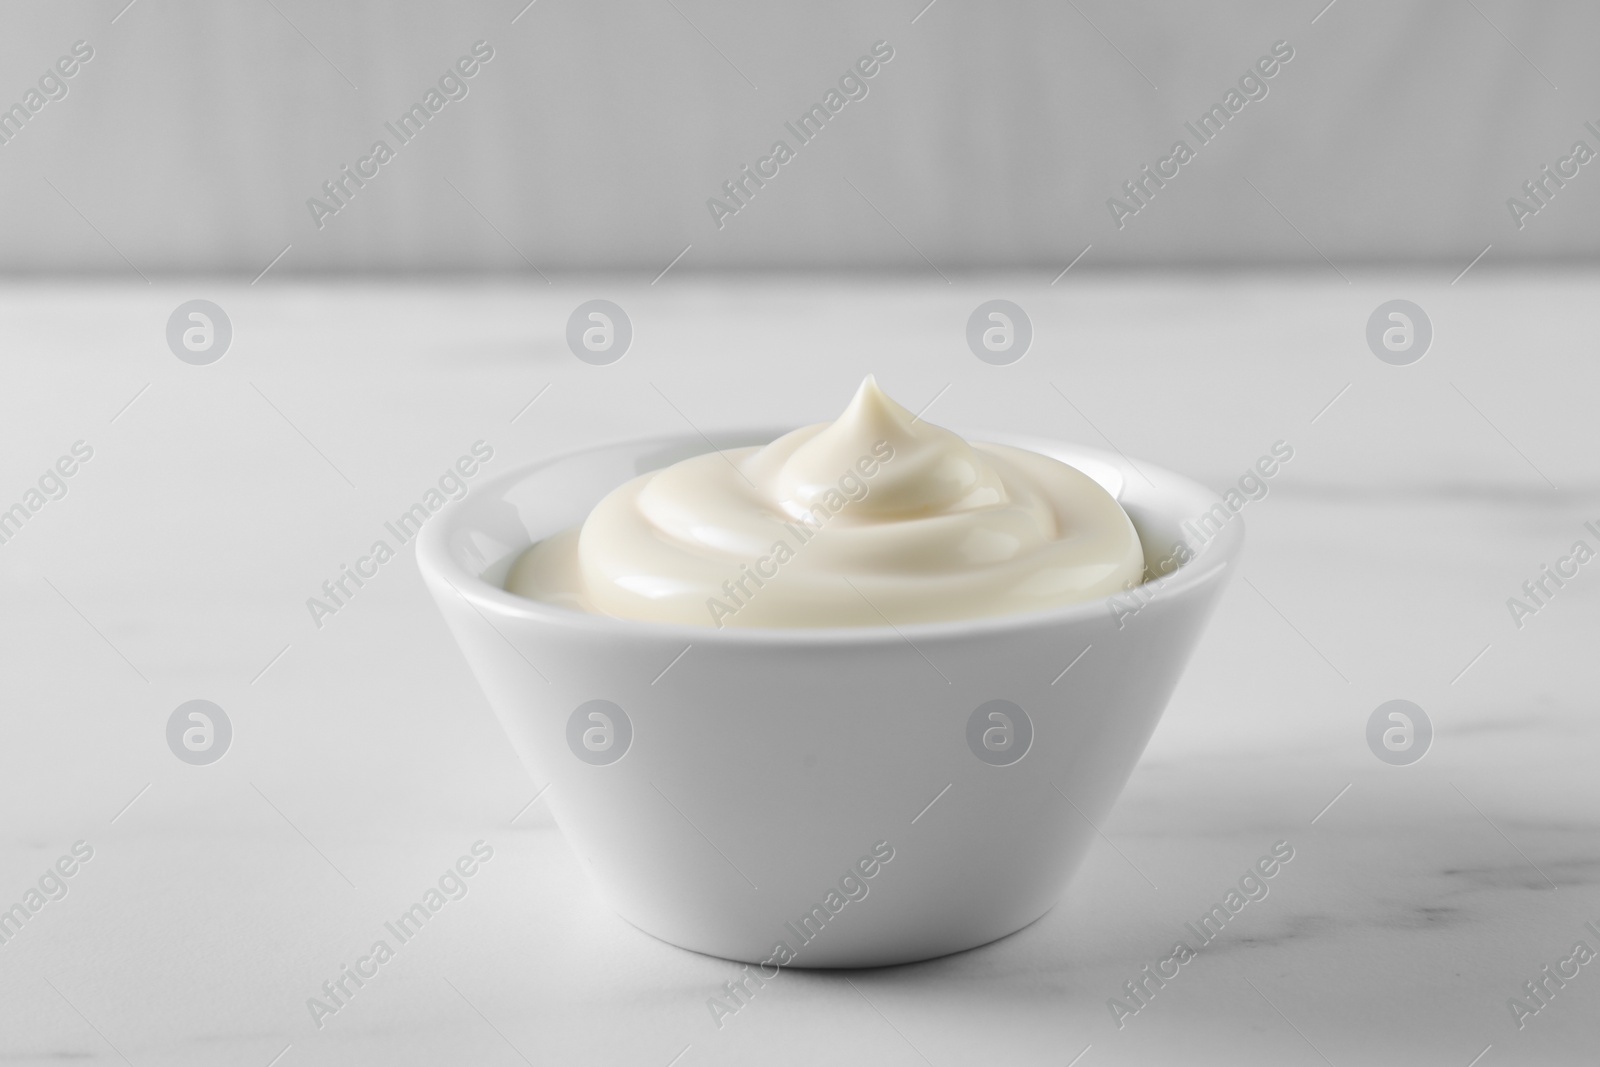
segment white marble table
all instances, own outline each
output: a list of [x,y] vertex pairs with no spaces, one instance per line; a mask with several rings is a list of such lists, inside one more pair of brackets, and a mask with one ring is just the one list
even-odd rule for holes
[[[1600,962],[1584,967],[1519,1031],[1506,1002],[1600,923],[1600,734],[1594,723],[1600,565],[1587,567],[1518,630],[1504,602],[1600,519],[1596,275],[1497,276],[1482,267],[1451,287],[1452,273],[1338,277],[984,278],[969,281],[604,279],[564,288],[480,284],[0,286],[0,509],[81,439],[94,455],[1,549],[0,908],[19,900],[76,840],[94,853],[0,950],[0,1055],[6,1063],[281,1064],[749,1063],[1498,1065],[1593,1063],[1600,1043]],[[936,421],[1070,436],[1227,484],[1279,439],[1296,450],[1266,499],[1247,506],[1248,558],[1104,834],[1061,904],[1031,928],[989,947],[922,965],[851,974],[787,971],[719,1030],[705,1003],[738,968],[660,944],[604,912],[511,754],[404,554],[317,629],[304,603],[477,439],[494,445],[493,470],[579,443],[657,430],[810,421],[832,414],[867,369],[907,401]],[[1254,902],[1120,1030],[1106,1005],[1280,839],[1296,854]],[[391,920],[480,838],[495,852],[455,900],[317,1028],[305,1002],[367,951]],[[965,316],[994,295],[1027,307],[1038,333],[1031,353],[1010,368],[982,365],[964,347]],[[1428,357],[1408,368],[1380,364],[1362,338],[1372,308],[1399,295],[1423,305],[1438,332]],[[564,348],[566,314],[594,295],[627,307],[637,338],[621,363],[587,367]],[[1425,707],[1437,731],[1427,758],[1407,768],[1381,764],[1363,738],[1373,708],[1399,696]],[[217,301],[233,321],[232,349],[211,367],[179,363],[163,340],[168,313],[193,296]],[[224,707],[235,735],[220,763],[190,767],[167,750],[164,725],[177,704],[197,697]]]

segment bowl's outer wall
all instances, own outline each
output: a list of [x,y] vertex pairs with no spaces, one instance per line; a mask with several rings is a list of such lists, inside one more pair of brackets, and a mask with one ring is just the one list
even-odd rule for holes
[[[604,900],[629,922],[670,943],[732,959],[761,962],[783,941],[797,966],[872,966],[922,959],[982,944],[1028,925],[1055,904],[1133,769],[1228,578],[1242,532],[1233,528],[1211,546],[1228,562],[1174,591],[1158,586],[1136,614],[1095,611],[1013,628],[961,631],[894,642],[756,642],[696,641],[696,628],[574,626],[552,612],[527,613],[479,596],[473,604],[446,579],[436,557],[447,553],[474,575],[500,552],[580,519],[607,487],[660,464],[660,441],[578,454],[539,469],[537,498],[468,500],[418,540],[424,578],[511,741]],[[967,721],[978,706],[999,698],[1024,708],[1034,727],[1033,745],[1020,761],[1001,768],[980,761],[967,745]],[[605,767],[581,762],[567,746],[568,719],[580,703],[609,699],[626,711],[634,731],[626,756]],[[1184,479],[1146,467],[1124,496],[1159,501],[1164,538],[1216,499]],[[815,935],[799,924],[880,841],[894,856]]]
[[[568,839],[608,904],[632,924],[674,944],[740,961],[765,961],[781,940],[795,950],[797,966],[873,966],[926,958],[986,943],[1031,923],[1055,903],[1125,783],[1152,732],[1223,585],[1215,579],[1181,597],[1154,599],[1120,629],[1112,614],[1020,631],[883,646],[736,647],[646,636],[607,640],[545,621],[483,615],[435,578],[429,585],[507,733]],[[567,720],[580,703],[598,698],[614,701],[630,717],[634,736],[625,757],[605,767],[580,762],[567,747]],[[1035,729],[1031,749],[1014,765],[997,767],[978,760],[967,744],[967,720],[978,706],[998,698],[1025,709]],[[806,944],[786,927],[811,911],[879,841],[895,854],[869,882],[867,897],[848,904]],[[1088,646],[1093,646],[1059,681],[1051,681]]]

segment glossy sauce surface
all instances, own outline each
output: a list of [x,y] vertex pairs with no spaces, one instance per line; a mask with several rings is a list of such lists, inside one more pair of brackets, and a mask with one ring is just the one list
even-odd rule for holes
[[546,602],[625,618],[713,626],[801,627],[883,625],[982,617],[1037,610],[1117,593],[1142,580],[1145,560],[1137,532],[1118,502],[1089,476],[1058,460],[1005,445],[973,443],[918,418],[892,400],[868,376],[837,421],[799,428],[762,447],[708,453],[635,478],[603,498],[583,524],[534,545],[516,562],[507,580],[508,591]]

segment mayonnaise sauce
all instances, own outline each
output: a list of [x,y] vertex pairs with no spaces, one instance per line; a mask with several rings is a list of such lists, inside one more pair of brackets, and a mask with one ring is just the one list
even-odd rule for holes
[[1121,505],[1093,479],[1065,463],[1022,449],[990,443],[970,444],[954,433],[921,420],[886,396],[869,375],[839,419],[794,430],[768,445],[704,454],[633,479],[604,497],[581,525],[532,546],[517,560],[506,582],[509,591],[541,601],[625,618],[713,626],[803,627],[895,625],[1026,612],[1106,596],[1141,582],[1145,563],[1139,537]]

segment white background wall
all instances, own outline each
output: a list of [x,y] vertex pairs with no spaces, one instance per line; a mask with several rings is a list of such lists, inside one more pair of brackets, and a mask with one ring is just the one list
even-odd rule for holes
[[[84,38],[96,55],[0,154],[0,270],[18,273],[231,271],[252,277],[290,245],[275,271],[490,269],[565,276],[618,267],[652,276],[692,243],[679,268],[883,266],[928,272],[1007,264],[1056,273],[1091,243],[1083,268],[1158,263],[1221,265],[1426,260],[1463,265],[1492,243],[1486,264],[1593,257],[1600,210],[1600,165],[1581,174],[1519,233],[1504,203],[1544,164],[1556,162],[1600,115],[1599,7],[1591,3],[1444,0],[1197,4],[1090,1],[993,5],[951,0],[858,4],[731,5],[702,0],[537,0],[448,4],[250,0],[224,5],[185,0],[81,1],[7,6],[0,18],[0,105],[19,99],[56,58]],[[1147,210],[1118,232],[1104,203],[1280,38],[1296,57]],[[878,39],[890,41],[896,56],[831,126],[720,232],[704,203],[742,163],[751,162]],[[496,57],[352,203],[319,232],[305,203],[479,39],[490,41]]]

